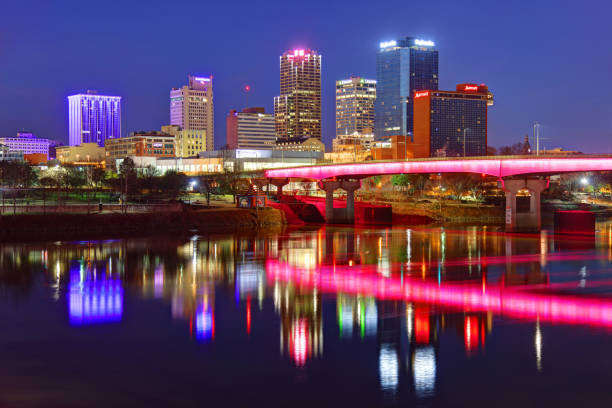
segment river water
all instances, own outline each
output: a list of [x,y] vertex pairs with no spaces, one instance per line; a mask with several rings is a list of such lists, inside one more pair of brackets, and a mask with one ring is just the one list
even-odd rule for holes
[[612,376],[612,226],[600,223],[594,237],[557,237],[548,232],[530,235],[507,235],[493,227],[359,229],[326,227],[246,235],[168,236],[123,240],[5,244],[0,245],[0,407],[63,406],[320,406],[604,406],[612,402],[609,380]]

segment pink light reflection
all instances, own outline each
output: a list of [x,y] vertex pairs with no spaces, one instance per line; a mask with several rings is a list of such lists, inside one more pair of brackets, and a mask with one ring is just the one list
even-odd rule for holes
[[293,283],[300,286],[313,287],[326,292],[339,292],[374,296],[380,299],[427,303],[460,308],[465,310],[491,312],[508,317],[533,320],[538,319],[555,323],[572,324],[582,324],[606,327],[612,327],[612,301],[600,299],[591,299],[573,296],[550,295],[511,290],[498,285],[462,284],[443,282],[441,284],[404,277],[403,282],[396,278],[387,278],[371,273],[363,272],[361,266],[348,267],[335,265],[334,267],[322,266],[315,270],[301,270],[275,260],[267,260],[266,265],[267,279],[277,279]]

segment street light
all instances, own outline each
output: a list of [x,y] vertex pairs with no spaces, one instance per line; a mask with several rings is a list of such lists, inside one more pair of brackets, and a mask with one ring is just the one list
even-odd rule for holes
[[581,177],[580,183],[585,186],[589,184],[589,182],[588,178],[584,177],[582,179]]

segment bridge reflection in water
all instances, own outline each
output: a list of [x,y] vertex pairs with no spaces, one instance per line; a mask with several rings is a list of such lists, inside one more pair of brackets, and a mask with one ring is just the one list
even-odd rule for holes
[[517,320],[531,327],[534,370],[544,370],[544,325],[576,325],[607,329],[612,328],[612,277],[606,270],[612,258],[612,226],[600,224],[598,234],[593,239],[559,238],[545,233],[517,236],[503,234],[486,227],[472,227],[461,230],[435,229],[376,229],[328,228],[251,236],[194,237],[187,239],[71,243],[60,246],[1,247],[0,260],[5,267],[10,258],[14,264],[40,264],[47,270],[52,289],[66,285],[69,322],[74,325],[119,323],[130,304],[122,299],[130,293],[146,300],[160,299],[168,305],[171,317],[183,323],[184,333],[202,346],[227,340],[232,327],[241,326],[241,335],[260,339],[269,335],[270,305],[279,327],[275,338],[282,357],[305,370],[311,359],[326,358],[332,351],[325,349],[324,335],[337,334],[326,342],[354,342],[376,348],[378,377],[382,391],[392,396],[408,374],[415,396],[425,398],[436,394],[442,333],[456,333],[468,358],[483,351],[498,319]]

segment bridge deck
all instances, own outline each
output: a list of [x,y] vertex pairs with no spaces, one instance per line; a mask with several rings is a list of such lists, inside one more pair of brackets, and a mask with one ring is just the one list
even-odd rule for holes
[[321,180],[335,177],[358,178],[380,175],[386,175],[408,173],[472,173],[500,177],[507,177],[519,175],[544,175],[575,172],[600,171],[612,171],[612,155],[580,155],[571,157],[563,156],[508,156],[456,158],[438,158],[412,159],[397,161],[370,161],[355,163],[327,164],[265,170],[265,176],[273,178],[295,178]]

